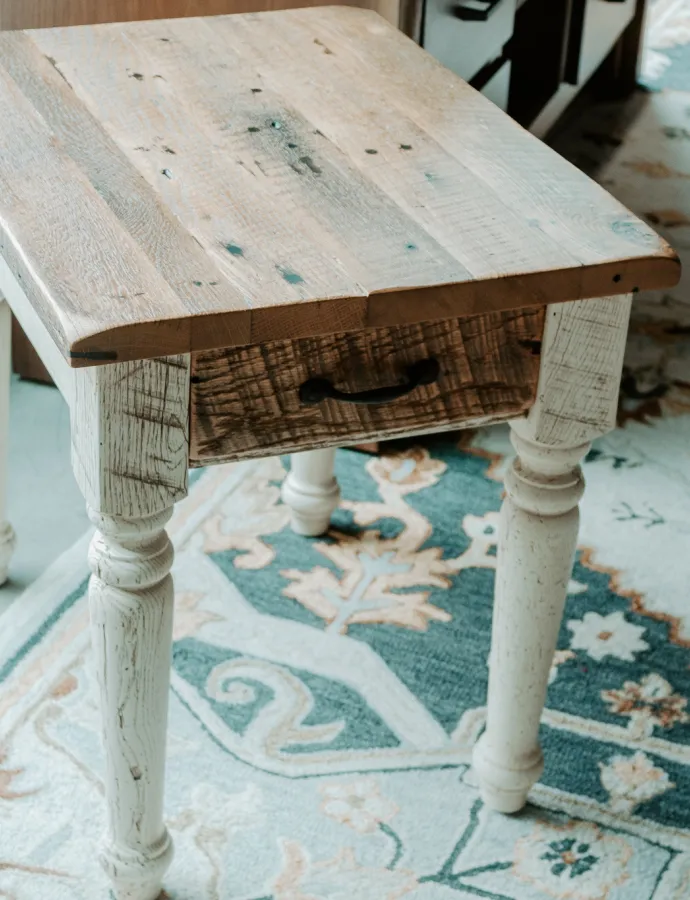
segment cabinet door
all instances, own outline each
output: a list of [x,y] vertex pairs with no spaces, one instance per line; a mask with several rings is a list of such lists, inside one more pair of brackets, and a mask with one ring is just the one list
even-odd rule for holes
[[512,75],[508,109],[509,114],[524,126],[528,126],[559,88],[563,77],[571,16],[571,5],[574,0],[526,0],[517,11],[514,34],[511,44]]
[[[516,0],[426,0],[423,40],[423,47],[443,64],[467,81],[471,80],[485,65],[500,56],[503,48],[512,35],[515,16]],[[472,20],[474,7],[479,7],[485,18]]]
[[573,12],[571,24],[566,72],[564,80],[573,85],[584,85],[607,56],[622,33],[635,16],[637,0],[573,0]]

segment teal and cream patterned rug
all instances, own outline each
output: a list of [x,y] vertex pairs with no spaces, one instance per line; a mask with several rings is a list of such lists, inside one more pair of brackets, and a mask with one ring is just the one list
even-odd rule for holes
[[[505,427],[390,448],[381,459],[341,450],[336,467],[344,498],[328,537],[310,540],[293,535],[278,493],[287,460],[267,460],[209,470],[199,474],[173,522],[177,598],[166,811],[178,852],[166,882],[168,900],[687,900],[690,888],[690,286],[686,278],[676,291],[636,298],[618,430],[596,443],[584,466],[587,483],[580,545],[552,672],[542,736],[548,765],[523,814],[505,818],[482,807],[468,762],[472,744],[483,727],[497,524],[508,445]],[[108,889],[93,852],[105,816],[95,687],[91,675],[86,601],[86,536],[15,603],[0,626],[0,897],[9,900],[108,900]],[[591,148],[604,146],[613,156],[597,176],[622,200],[661,228],[683,255],[690,257],[690,93],[664,89],[636,99],[621,138],[606,110],[594,130],[584,128],[570,149],[585,168]],[[662,29],[663,21],[689,22],[688,0],[655,0],[658,16],[655,87],[681,70],[690,31]]]
[[[416,445],[397,445],[381,458],[340,450],[336,464],[344,499],[326,539],[305,539],[293,535],[278,493],[286,462],[276,459],[205,470],[172,522],[177,593],[167,809],[178,852],[167,882],[168,900],[445,900],[476,897],[498,900],[682,900],[690,895],[690,606],[687,593],[690,483],[690,389],[684,386],[654,401],[627,399],[623,427],[597,444],[584,465],[590,490],[583,506],[582,538],[554,663],[543,731],[547,768],[524,813],[505,818],[482,807],[467,760],[484,718],[497,519],[507,447],[503,428]],[[85,538],[16,603],[0,635],[2,759],[0,763],[0,897],[22,900],[104,900],[109,895],[92,851],[103,821],[102,768],[95,689],[89,666]]]

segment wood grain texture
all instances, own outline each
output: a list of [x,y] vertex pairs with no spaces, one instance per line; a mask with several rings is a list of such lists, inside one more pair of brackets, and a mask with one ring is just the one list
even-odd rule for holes
[[678,258],[646,225],[376,15],[366,11],[337,7],[228,17],[107,25],[0,35],[0,222],[0,249],[60,349],[76,367],[423,321],[609,294],[612,290],[669,286],[679,279]]
[[[404,433],[437,431],[481,421],[519,415],[534,401],[540,357],[535,355],[543,328],[543,310],[537,309],[400,327],[338,334],[330,338],[310,338],[193,354],[192,364],[190,464],[342,445]],[[419,388],[392,403],[364,406],[330,399],[315,405],[302,404],[298,395],[300,385],[312,377],[328,377],[341,391],[356,392],[403,382],[406,367],[428,357],[437,358],[442,371],[437,383]]]
[[75,476],[90,509],[110,516],[135,517],[153,515],[169,507],[186,495],[189,423],[189,356],[179,356],[90,368],[75,373],[73,398],[71,403],[72,425],[72,462]]
[[546,315],[539,386],[535,402],[526,419],[519,427],[522,435],[541,444],[575,446],[605,434],[615,427],[618,398],[632,297],[623,295],[549,306]]

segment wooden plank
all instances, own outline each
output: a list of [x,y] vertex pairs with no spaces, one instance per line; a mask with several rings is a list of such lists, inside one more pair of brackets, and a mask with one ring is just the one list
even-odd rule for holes
[[111,25],[0,36],[0,113],[8,124],[0,136],[0,238],[3,255],[56,343],[75,367],[238,345],[426,321],[582,298],[676,283],[679,272],[677,257],[649,228],[376,16],[343,7],[228,18]]
[[[105,202],[99,196],[78,167],[57,144],[45,124],[5,71],[0,68],[0,174],[0,251],[64,355],[71,357],[73,344],[92,328],[102,329],[103,322],[120,323],[136,313],[154,315],[164,306],[173,317],[185,315],[182,301],[160,277],[135,240],[126,233]],[[106,351],[105,360],[113,357]]]
[[[185,187],[184,194],[164,182],[160,189],[166,201],[170,190],[176,214],[183,222],[194,222],[198,215],[197,189],[219,196],[228,170],[219,168],[213,173],[214,183],[209,184],[209,172],[220,147],[241,166],[243,178],[231,181],[235,200],[252,205],[262,233],[242,236],[237,222],[225,223],[226,232],[235,234],[244,254],[228,256],[219,237],[220,211],[213,210],[213,231],[209,225],[204,242],[210,254],[220,254],[219,265],[232,265],[239,272],[251,265],[255,283],[249,286],[273,293],[278,304],[298,288],[288,286],[276,268],[276,253],[292,252],[304,261],[286,261],[307,277],[309,254],[323,247],[328,258],[337,257],[354,276],[353,294],[360,283],[369,294],[395,284],[403,289],[423,283],[440,284],[471,277],[467,269],[397,202],[381,190],[352,163],[348,155],[315,131],[313,124],[290,108],[289,100],[268,88],[222,34],[202,19],[188,21],[183,33],[163,22],[137,28],[136,37],[123,41],[119,58],[127,55],[129,68],[145,74],[141,85],[135,82],[136,104],[124,92],[131,82],[126,73],[97,65],[113,45],[113,38],[89,43],[95,61],[89,63],[90,78],[99,86],[97,106],[106,105],[112,132],[134,133],[150,149],[145,161],[153,160],[156,180],[159,166],[168,164]],[[156,153],[157,114],[164,118],[172,157]],[[185,114],[193,109],[199,128],[195,135],[185,134]],[[234,93],[231,112],[228,105],[227,83],[231,81]],[[156,78],[166,80],[166,93],[155,90]],[[258,258],[256,240],[261,238],[264,257]],[[205,62],[223,58],[221,81],[217,64]],[[195,227],[199,235],[204,223]]]
[[[505,312],[427,324],[338,334],[332,337],[284,341],[192,354],[190,464],[200,466],[209,462],[349,444],[418,431],[440,430],[519,415],[534,401],[539,368],[538,348],[543,326],[543,308],[516,312]],[[325,377],[342,391],[355,392],[401,383],[407,366],[430,357],[437,359],[442,371],[436,383],[421,387],[389,404],[361,405],[329,399],[313,405],[300,402],[299,387],[310,378]]]
[[[225,324],[214,322],[214,331],[223,330],[228,344],[248,342],[250,338],[250,321],[244,298],[225,278],[191,233],[184,229],[171,210],[161,203],[158,195],[136,171],[105,130],[78,99],[63,77],[27,35],[19,33],[1,36],[2,65],[94,188],[189,310],[198,313],[215,306],[234,309],[241,313]],[[137,342],[137,355],[147,356],[149,343],[147,330],[137,329],[134,338]],[[185,328],[177,336],[176,349],[187,350],[189,345]],[[164,323],[157,323],[154,332],[158,332]],[[158,338],[154,336],[153,353]]]
[[[188,32],[165,50],[180,70],[180,53],[195,90],[196,108],[208,108],[216,118],[227,105],[215,73],[203,64],[201,48],[214,52],[225,47],[229,77],[251,97],[251,85],[260,84],[263,92],[253,99],[254,111],[247,113],[247,122],[269,122],[281,97],[293,99],[300,113],[289,113],[281,150],[290,167],[307,157],[320,167],[330,158],[340,168],[347,166],[347,181],[339,185],[328,170],[319,179],[307,171],[291,185],[293,194],[303,193],[311,210],[320,200],[330,213],[342,206],[347,184],[352,195],[359,189],[363,218],[362,246],[352,247],[357,257],[375,252],[398,270],[397,282],[403,288],[406,270],[432,285],[465,279],[494,278],[525,270],[539,256],[547,267],[575,267],[576,261],[555,242],[536,230],[525,247],[504,241],[508,229],[525,228],[519,217],[505,210],[505,204],[402,112],[382,104],[377,84],[362,79],[355,92],[347,91],[336,54],[325,41],[318,44],[290,20],[266,21],[260,32],[244,17],[236,21],[221,19],[213,31],[204,22],[205,38]],[[358,219],[348,213],[335,223],[342,237],[350,240]],[[364,283],[371,294],[380,289],[369,273]],[[433,269],[424,263],[433,250],[439,263]],[[391,275],[375,257],[376,270],[387,280]],[[265,133],[264,129],[250,142],[256,148]],[[293,46],[307,46],[304,54],[294,54]],[[388,234],[396,239],[393,249],[384,241]],[[397,220],[406,231],[396,234],[393,225]],[[156,52],[155,41],[146,46],[147,54]],[[378,197],[381,215],[375,216],[374,200]],[[290,136],[299,148],[289,153]],[[415,250],[401,252],[409,243]]]
[[[300,206],[288,192],[262,185],[266,178],[249,151],[240,159],[231,134],[225,136],[219,127],[211,127],[202,110],[180,94],[170,72],[138,46],[136,36],[153,28],[159,46],[179,35],[179,24],[141,24],[130,34],[118,26],[63,32],[40,32],[33,38],[45,54],[61,60],[60,70],[76,90],[79,97],[119,145],[131,164],[155,190],[160,200],[199,241],[216,268],[245,296],[250,307],[258,297],[267,306],[296,303],[313,293],[323,299],[364,296],[367,292],[339,259],[340,243],[329,243],[306,205]],[[200,23],[190,19],[183,27],[198,33]],[[179,80],[191,79],[194,73],[185,65]]]
[[[626,290],[634,261],[648,261],[651,272],[657,265],[662,270],[665,261],[654,258],[670,254],[667,244],[598,185],[506,116],[491,103],[402,36],[391,39],[389,27],[376,16],[343,8],[330,8],[308,21],[296,11],[283,13],[284,21],[302,29],[303,38],[299,45],[304,55],[314,36],[336,52],[341,47],[337,69],[327,69],[317,53],[312,53],[309,60],[318,66],[320,79],[330,72],[332,81],[351,93],[367,87],[375,77],[377,88],[396,112],[408,116],[465,166],[477,181],[485,184],[498,194],[507,210],[517,211],[525,226],[549,234],[583,264],[582,296],[600,296],[610,292],[613,274],[620,274]],[[519,237],[529,243],[527,231]],[[416,77],[408,77],[412,66]]]

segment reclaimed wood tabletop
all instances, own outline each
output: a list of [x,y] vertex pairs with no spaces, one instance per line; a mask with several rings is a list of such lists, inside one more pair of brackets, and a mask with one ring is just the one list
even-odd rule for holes
[[365,328],[388,327],[670,286],[679,280],[677,256],[645,223],[372,11],[351,8],[329,8],[5,33],[0,43],[0,252],[64,356],[76,367]]

